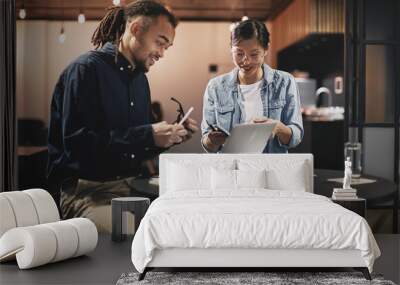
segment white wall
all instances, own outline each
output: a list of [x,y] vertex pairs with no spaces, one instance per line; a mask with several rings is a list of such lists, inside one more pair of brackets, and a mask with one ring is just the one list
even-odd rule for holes
[[[200,123],[202,118],[202,101],[205,88],[212,75],[208,72],[208,64],[218,64],[220,74],[227,72],[233,68],[230,51],[229,24],[225,23],[181,23],[177,28],[174,46],[167,50],[165,57],[148,73],[153,100],[157,100],[161,102],[165,110],[165,120],[170,122],[176,119],[176,104],[168,99],[172,96],[180,100],[186,109],[194,105],[193,117]],[[201,152],[203,151],[200,145],[200,131],[191,140],[186,143],[171,149],[172,152]]]
[[[229,23],[181,22],[177,27],[174,45],[166,51],[165,56],[154,66],[148,74],[153,99],[161,102],[164,109],[165,119],[171,122],[176,118],[176,104],[168,100],[172,96],[179,98],[187,110],[191,106],[196,107],[193,116],[200,123],[201,119],[202,99],[205,87],[211,75],[208,71],[209,64],[218,64],[220,73],[229,71],[233,66],[231,59],[229,41]],[[98,22],[87,22],[81,25],[76,22],[65,22],[65,31],[67,38],[64,44],[58,43],[58,36],[61,26],[61,22],[51,21],[17,21],[17,110],[19,118],[40,118],[47,123],[49,116],[50,101],[54,87],[62,70],[79,55],[93,48],[90,42],[91,37]],[[202,152],[199,140],[199,133],[195,138],[186,144],[172,150],[178,152]]]
[[82,53],[92,49],[90,38],[96,26],[97,22],[90,22],[84,25],[79,25],[73,22],[66,22],[65,27],[67,35],[67,41],[63,44],[58,43],[58,36],[61,26],[61,22],[35,21],[17,21],[17,114],[19,118],[38,118],[43,120],[47,123],[49,116],[50,103],[53,90],[59,76],[64,68],[74,59]]
[[47,40],[46,26],[44,22],[36,22],[29,26],[25,23],[21,24],[17,24],[17,77],[16,81],[17,89],[17,117],[40,118],[44,119],[45,107],[45,102],[47,74],[47,62],[46,58]]

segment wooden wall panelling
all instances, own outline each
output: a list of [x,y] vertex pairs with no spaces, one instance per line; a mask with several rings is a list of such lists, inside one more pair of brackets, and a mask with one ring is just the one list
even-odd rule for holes
[[278,15],[269,22],[272,31],[270,53],[271,53],[270,60],[273,67],[276,67],[276,56],[279,51],[303,39],[310,34],[317,33],[329,34],[334,33],[344,33],[343,12],[343,0],[295,0],[290,4]]

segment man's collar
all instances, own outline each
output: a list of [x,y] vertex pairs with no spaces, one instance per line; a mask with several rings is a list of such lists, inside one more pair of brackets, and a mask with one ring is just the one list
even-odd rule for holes
[[110,55],[115,55],[115,45],[110,42],[105,43],[101,48],[101,51]]
[[[126,57],[121,53],[117,51],[117,47],[112,43],[111,42],[107,42],[107,43],[103,45],[100,51],[111,56],[116,64],[118,69],[121,71],[128,71],[132,72],[135,71],[135,65],[130,63]],[[117,52],[116,62],[115,60],[115,56]]]

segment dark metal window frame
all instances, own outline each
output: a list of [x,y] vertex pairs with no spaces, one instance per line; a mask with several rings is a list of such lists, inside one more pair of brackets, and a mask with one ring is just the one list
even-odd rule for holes
[[1,170],[0,177],[0,192],[7,191],[17,190],[17,166],[16,143],[17,130],[16,121],[16,95],[15,97],[16,84],[15,80],[16,74],[16,27],[15,0],[4,0],[0,2],[0,92],[0,130],[1,134],[0,143],[0,166]]
[[[345,139],[348,140],[349,136],[349,127],[356,127],[359,141],[362,142],[363,138],[363,129],[368,127],[375,128],[394,128],[394,166],[393,179],[397,186],[398,191],[400,181],[399,172],[400,148],[399,144],[400,110],[400,81],[398,76],[400,72],[400,1],[392,0],[395,4],[395,9],[393,9],[395,25],[395,35],[393,40],[366,40],[365,3],[363,0],[347,0],[345,8],[345,28],[345,88],[347,96],[345,102],[345,123],[348,127],[345,130]],[[377,45],[390,46],[394,47],[394,73],[395,77],[394,92],[394,114],[393,123],[365,123],[365,98],[366,58],[366,49],[367,45]],[[399,193],[397,192],[394,203],[398,208]],[[397,232],[397,214],[395,218],[396,224],[393,231]]]

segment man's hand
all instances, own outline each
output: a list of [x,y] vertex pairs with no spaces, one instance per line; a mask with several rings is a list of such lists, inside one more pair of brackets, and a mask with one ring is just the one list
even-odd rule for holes
[[183,141],[186,141],[190,139],[194,133],[198,131],[199,129],[197,125],[197,121],[189,117],[183,124],[183,125],[187,131],[188,129],[188,133],[183,139]]
[[160,122],[152,125],[153,131],[153,136],[156,147],[167,148],[174,144],[178,144],[182,142],[184,137],[188,134],[187,130],[185,129],[183,125],[174,124],[174,125],[168,123],[164,121]]

